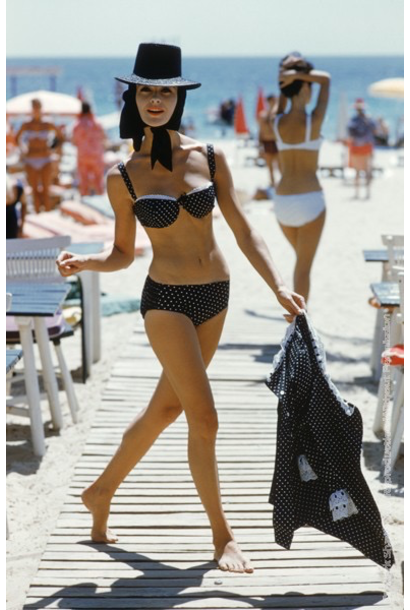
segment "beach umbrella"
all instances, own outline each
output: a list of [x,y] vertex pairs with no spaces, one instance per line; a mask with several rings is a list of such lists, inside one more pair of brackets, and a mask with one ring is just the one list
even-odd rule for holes
[[375,97],[380,97],[398,99],[404,99],[404,78],[390,78],[388,79],[384,79],[371,84],[368,90],[369,94]]
[[234,128],[236,135],[249,135],[249,128],[248,130],[242,98],[240,97],[238,101],[235,109],[234,124]]
[[81,101],[76,97],[60,93],[49,91],[38,90],[20,95],[10,99],[6,103],[6,115],[13,116],[30,115],[32,111],[31,100],[35,99],[39,99],[42,105],[43,114],[63,116],[73,116],[78,115],[81,111]]
[[262,88],[260,86],[258,90],[258,95],[256,109],[256,113],[255,115],[257,120],[259,119],[259,115],[266,110],[266,104],[265,99]]

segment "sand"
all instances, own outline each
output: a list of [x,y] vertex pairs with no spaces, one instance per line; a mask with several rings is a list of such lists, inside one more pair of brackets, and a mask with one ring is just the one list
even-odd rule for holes
[[[396,152],[377,152],[375,163],[385,169],[374,181],[371,200],[353,200],[352,182],[343,183],[340,178],[322,177],[328,208],[326,224],[313,269],[311,298],[309,307],[311,318],[325,345],[329,372],[344,397],[359,407],[364,421],[363,469],[381,512],[396,553],[397,565],[391,570],[393,607],[401,608],[401,566],[403,559],[403,458],[399,459],[393,472],[392,483],[385,488],[382,469],[383,443],[372,431],[378,388],[370,379],[369,360],[376,312],[367,303],[370,292],[369,284],[381,278],[381,264],[364,263],[362,249],[381,247],[380,233],[403,233],[403,168],[396,163]],[[75,465],[81,453],[112,366],[137,323],[139,313],[128,313],[102,319],[102,360],[93,366],[92,375],[85,385],[81,384],[77,370],[80,365],[80,333],[64,341],[63,347],[70,369],[74,371],[76,392],[80,405],[80,421],[75,426],[71,421],[64,393],[60,393],[66,426],[59,434],[52,430],[46,399],[42,401],[46,433],[47,453],[41,460],[32,456],[28,420],[7,416],[7,513],[10,533],[7,543],[8,610],[20,610],[62,506]],[[253,148],[237,148],[234,142],[220,142],[226,152],[245,211],[251,223],[263,235],[286,282],[291,285],[294,256],[275,219],[270,201],[252,201],[256,189],[267,187],[267,170],[252,163]],[[276,336],[285,331],[286,323],[269,290],[255,273],[237,247],[233,235],[221,216],[215,218],[215,232],[231,268],[233,305],[256,310],[272,303]],[[102,290],[111,295],[135,296],[139,294],[149,265],[149,252],[125,271],[101,275]],[[327,142],[322,154],[322,163],[340,163],[341,149]]]

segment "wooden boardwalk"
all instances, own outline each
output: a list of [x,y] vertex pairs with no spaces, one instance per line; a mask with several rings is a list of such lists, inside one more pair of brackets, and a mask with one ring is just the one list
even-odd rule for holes
[[347,610],[389,607],[389,601],[383,597],[383,570],[345,543],[310,528],[299,529],[289,552],[273,542],[272,508],[267,500],[273,473],[276,430],[276,399],[262,382],[277,347],[269,343],[269,318],[253,317],[250,326],[241,315],[229,323],[209,372],[219,414],[220,426],[217,449],[224,506],[239,543],[255,565],[255,574],[231,574],[219,571],[212,560],[212,547],[209,526],[191,479],[186,456],[187,425],[183,416],[168,429],[121,487],[113,502],[110,524],[121,540],[115,545],[97,545],[89,541],[90,517],[80,501],[81,490],[96,477],[117,447],[124,429],[139,408],[145,405],[155,385],[159,370],[140,323],[112,373],[82,456],[77,466],[59,521],[48,543],[36,577],[31,586],[24,609],[40,608],[169,610],[174,608],[195,609],[290,609]]

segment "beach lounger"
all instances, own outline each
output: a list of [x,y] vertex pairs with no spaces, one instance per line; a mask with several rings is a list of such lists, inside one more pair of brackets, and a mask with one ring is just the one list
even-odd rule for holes
[[[61,283],[66,281],[58,272],[55,263],[56,258],[61,250],[70,244],[70,239],[67,235],[53,238],[31,240],[23,239],[17,239],[7,240],[6,247],[6,264],[7,282],[10,287],[18,282],[33,283],[40,282]],[[65,322],[62,312],[58,312],[47,324],[48,337],[55,347],[60,373],[73,421],[77,421],[78,405],[70,372],[66,364],[61,345],[61,339],[73,334],[72,328]],[[7,317],[6,342],[10,344],[18,343],[20,339],[18,326],[13,317]],[[49,379],[53,379],[54,374],[51,359],[47,352],[42,354],[42,363],[44,376]],[[56,414],[57,421],[62,422],[62,418],[58,398],[53,396],[53,392],[48,388],[51,411]]]
[[105,216],[95,209],[78,201],[71,200],[67,200],[61,203],[60,208],[61,213],[64,215],[72,218],[83,225],[99,225],[110,224],[106,216]]
[[[105,220],[104,224],[83,225],[79,222],[75,222],[72,218],[64,217],[59,211],[43,212],[39,214],[30,214],[25,217],[24,234],[27,238],[37,236],[39,231],[46,231],[48,236],[53,236],[70,235],[72,243],[93,242],[103,242],[106,247],[113,243],[114,237],[114,221],[109,219]],[[147,235],[143,227],[138,222],[138,226],[135,244],[135,256],[142,256],[151,245]]]

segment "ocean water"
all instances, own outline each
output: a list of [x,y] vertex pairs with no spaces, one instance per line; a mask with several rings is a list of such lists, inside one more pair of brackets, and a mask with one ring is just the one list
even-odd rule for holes
[[[210,122],[209,118],[223,100],[242,97],[249,129],[254,135],[257,131],[255,113],[258,90],[260,86],[265,94],[278,93],[277,78],[279,57],[239,58],[225,58],[185,58],[183,65],[183,76],[203,83],[201,88],[188,92],[184,117],[194,123],[196,137],[212,139],[221,136],[221,128]],[[332,77],[330,102],[323,129],[326,138],[336,139],[338,131],[338,122],[342,97],[349,114],[353,112],[352,105],[358,96],[366,99],[369,113],[375,118],[381,116],[388,122],[392,140],[395,141],[397,128],[404,113],[403,101],[399,100],[370,97],[367,90],[371,83],[385,78],[402,77],[404,73],[404,57],[389,57],[309,57],[317,69],[328,71]],[[114,77],[132,72],[134,58],[8,58],[6,66],[57,67],[62,71],[56,80],[55,90],[75,96],[80,87],[92,104],[97,115],[105,115],[117,110],[116,99],[117,95]],[[41,89],[50,89],[49,77],[42,75],[18,76],[15,92],[11,78],[7,77],[7,99],[14,95]],[[226,136],[233,135],[228,129]],[[115,129],[113,135],[118,135]]]

